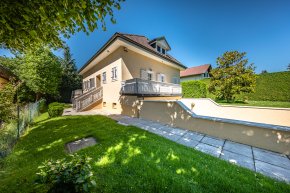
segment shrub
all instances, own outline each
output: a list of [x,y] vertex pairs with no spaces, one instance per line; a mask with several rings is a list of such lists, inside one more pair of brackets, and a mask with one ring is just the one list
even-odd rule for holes
[[42,184],[47,184],[51,188],[49,192],[90,192],[96,185],[95,178],[91,168],[90,163],[91,158],[84,156],[80,156],[76,154],[71,156],[73,158],[70,160],[64,159],[53,161],[54,160],[45,161],[42,165],[38,167],[39,171],[37,174],[37,178],[36,182]]
[[48,106],[48,111],[49,117],[54,117],[61,116],[62,114],[64,109],[63,104],[56,102],[52,102],[54,103],[50,103]]
[[53,107],[49,107],[48,111],[49,117],[57,117],[62,115],[63,113],[64,108],[61,106],[51,106]]
[[181,83],[182,87],[182,93],[184,98],[203,98],[207,97],[207,89],[206,84],[200,81],[196,81],[192,80],[194,81],[186,81]]

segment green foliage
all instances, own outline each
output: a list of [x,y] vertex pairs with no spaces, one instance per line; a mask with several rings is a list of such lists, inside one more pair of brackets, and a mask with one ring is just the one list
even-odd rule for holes
[[286,101],[290,102],[290,71],[286,71],[284,72],[266,73],[258,75],[257,78],[255,90],[255,93],[243,94],[241,94],[239,98],[241,98],[244,96],[248,96],[249,100],[260,101]]
[[51,192],[90,192],[96,185],[95,178],[90,165],[91,158],[86,156],[80,156],[77,154],[71,156],[71,160],[66,159],[62,159],[54,161],[53,160],[45,161],[42,165],[38,167],[39,171],[37,174],[38,177],[37,180],[38,183],[52,185]]
[[62,115],[63,113],[64,108],[63,104],[56,102],[52,102],[54,103],[50,103],[48,106],[48,111],[49,117],[57,117]]
[[253,64],[248,65],[248,59],[245,59],[246,54],[245,52],[231,51],[229,52],[225,52],[222,56],[217,58],[217,62],[218,67],[210,71],[211,79],[209,87],[209,91],[215,94],[216,98],[220,99],[224,99],[228,101],[232,101],[235,100],[236,96],[242,93],[249,93],[254,92],[255,85],[256,79],[254,72],[254,68]]
[[39,112],[42,113],[46,112],[47,110],[46,100],[45,99],[41,99],[39,102]]
[[1,122],[8,122],[12,119],[16,117],[15,111],[16,107],[16,105],[14,102],[14,98],[16,93],[17,85],[13,80],[4,85],[4,87],[0,89],[0,125],[1,127]]
[[193,81],[186,81],[181,83],[182,89],[182,94],[184,98],[203,98],[207,97],[207,91],[206,84],[200,81],[196,81],[192,80]]
[[51,0],[39,1],[20,1],[2,0],[0,8],[1,17],[0,24],[0,47],[21,51],[32,47],[36,44],[42,44],[51,46],[57,48],[64,46],[60,36],[67,38],[76,33],[82,31],[88,34],[101,26],[103,30],[106,30],[105,20],[106,16],[110,17],[112,23],[116,23],[113,14],[114,9],[120,9],[120,3],[124,0],[81,0],[73,1],[61,0],[55,1]]
[[17,137],[17,121],[15,120],[13,120],[8,123],[5,123],[3,127],[1,128],[0,129],[0,160],[4,157],[8,155],[10,152],[12,148],[16,141]]
[[42,95],[47,94],[55,95],[58,94],[58,91],[61,73],[61,65],[58,57],[55,56],[51,51],[51,50],[45,47],[41,47],[36,50],[31,50],[27,51],[24,55],[21,55],[19,59],[20,59],[22,63],[19,67],[18,73],[20,78],[32,91],[36,93],[36,99],[39,100]]
[[62,73],[60,87],[59,91],[60,95],[60,101],[63,102],[69,103],[71,99],[71,95],[73,90],[74,90],[82,88],[82,80],[80,75],[78,74],[76,66],[75,61],[72,57],[69,47],[65,47],[64,51],[64,55],[62,59],[61,60]]

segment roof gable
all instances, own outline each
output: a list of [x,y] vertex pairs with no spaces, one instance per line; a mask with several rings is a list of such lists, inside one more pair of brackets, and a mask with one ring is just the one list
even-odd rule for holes
[[188,68],[185,70],[180,72],[180,77],[184,77],[189,76],[202,74],[206,72],[211,69],[211,65],[210,64],[207,64],[203,65],[194,67]]
[[115,33],[105,44],[102,48],[99,49],[97,53],[92,56],[81,68],[79,71],[80,72],[84,70],[90,63],[91,62],[96,58],[109,46],[115,42],[115,40],[120,39],[122,39],[129,42],[142,49],[144,49],[148,51],[156,56],[160,57],[184,69],[186,68],[183,64],[173,57],[167,53],[166,54],[166,55],[160,53],[154,48],[150,45],[150,42],[147,37],[140,35],[131,34]]

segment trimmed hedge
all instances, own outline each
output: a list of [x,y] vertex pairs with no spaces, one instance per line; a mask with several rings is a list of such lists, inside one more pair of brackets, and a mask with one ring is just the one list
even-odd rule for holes
[[[266,73],[257,76],[257,79],[255,93],[245,94],[244,95],[248,96],[249,100],[258,101],[290,101],[290,71],[286,72]],[[243,97],[243,95],[240,96]]]
[[[237,100],[243,100],[246,95],[250,101],[281,101],[290,102],[290,71],[285,72],[266,73],[257,75],[257,79],[255,91],[254,93],[241,94],[241,95],[237,97]],[[210,82],[210,79],[202,79],[201,82],[206,84],[208,86]],[[212,94],[208,93],[207,97],[214,99],[214,97]]]
[[182,93],[184,98],[203,98],[207,97],[207,93],[208,93],[206,84],[200,81],[197,81],[193,80],[191,81],[186,81],[181,83],[182,89]]
[[50,103],[48,106],[48,111],[49,117],[57,117],[62,115],[63,113],[64,108],[63,104],[56,102],[52,102],[54,103]]

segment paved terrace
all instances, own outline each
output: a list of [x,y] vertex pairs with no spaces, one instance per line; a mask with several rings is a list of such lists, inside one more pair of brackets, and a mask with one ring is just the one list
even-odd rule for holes
[[228,161],[235,164],[276,179],[290,183],[290,159],[285,155],[254,147],[248,145],[236,143],[232,141],[222,139],[195,132],[173,127],[163,124],[146,120],[119,115],[112,115],[105,111],[97,111],[99,110],[78,113],[71,109],[66,109],[63,115],[95,115],[97,114],[106,115],[115,120],[120,124],[125,125],[132,125],[166,138],[175,142],[211,155]]

